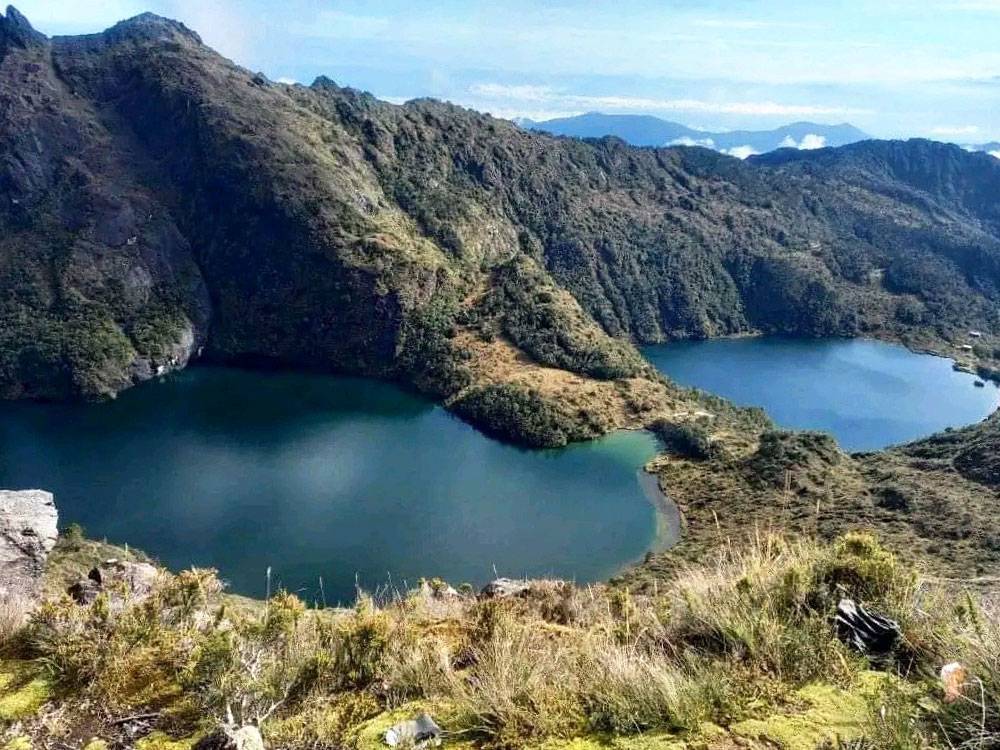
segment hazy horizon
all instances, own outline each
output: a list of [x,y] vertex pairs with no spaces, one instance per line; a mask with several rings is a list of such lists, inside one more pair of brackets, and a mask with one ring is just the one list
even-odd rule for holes
[[14,4],[41,31],[49,35],[97,32],[125,18],[149,11],[180,20],[233,61],[277,80],[309,83],[319,74],[397,102],[426,95],[505,117],[541,120],[595,111],[613,114],[649,114],[705,130],[770,129],[799,119],[828,124],[848,122],[877,137],[927,137],[964,144],[1000,140],[1000,59],[993,33],[1000,19],[1000,0],[943,0],[936,2],[839,3],[837,8],[802,6],[789,2],[657,2],[634,0],[612,6],[579,0],[540,4],[518,0],[499,8],[482,2],[432,1],[419,7],[397,1],[312,3],[294,0],[278,8],[262,0],[203,2],[192,0],[111,0],[95,8],[62,0],[23,0]]

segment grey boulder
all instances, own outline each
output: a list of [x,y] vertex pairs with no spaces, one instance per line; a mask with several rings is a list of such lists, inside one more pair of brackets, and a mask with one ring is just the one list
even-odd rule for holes
[[32,606],[39,599],[46,561],[57,539],[57,513],[52,494],[41,490],[10,491],[0,489],[0,600],[24,602],[26,607]]

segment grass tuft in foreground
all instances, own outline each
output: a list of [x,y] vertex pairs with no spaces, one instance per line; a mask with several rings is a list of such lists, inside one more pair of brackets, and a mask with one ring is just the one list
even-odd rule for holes
[[[350,610],[311,609],[285,591],[255,606],[234,606],[211,571],[195,570],[164,576],[151,597],[142,601],[103,595],[89,607],[53,597],[6,640],[0,702],[8,742],[26,736],[38,745],[65,736],[117,744],[129,715],[145,715],[143,747],[187,747],[221,723],[259,725],[269,747],[377,747],[390,725],[426,710],[447,730],[447,746],[498,748],[732,747],[734,743],[792,748],[835,747],[994,747],[1000,743],[1000,619],[977,596],[931,585],[868,535],[850,534],[828,544],[765,535],[722,549],[711,562],[686,567],[639,596],[624,588],[536,582],[524,599],[487,600],[430,587],[379,602],[363,595]],[[838,641],[831,618],[839,599],[846,596],[899,621],[905,637],[894,652],[869,661]],[[942,665],[956,660],[965,666],[969,677],[959,699],[945,704],[937,675]]]

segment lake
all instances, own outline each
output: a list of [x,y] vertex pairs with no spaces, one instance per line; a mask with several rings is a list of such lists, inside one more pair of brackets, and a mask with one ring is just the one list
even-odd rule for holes
[[[81,523],[91,536],[142,548],[174,570],[193,565],[217,567],[236,593],[263,595],[269,565],[276,583],[316,600],[321,576],[327,603],[352,601],[356,582],[367,589],[414,586],[421,576],[479,585],[496,576],[562,576],[583,582],[605,579],[652,548],[677,538],[676,511],[658,516],[654,509],[655,481],[640,471],[658,448],[649,432],[625,432],[558,450],[526,451],[491,440],[428,401],[384,382],[322,375],[196,367],[125,392],[114,401],[97,404],[0,403],[0,488],[43,488],[55,493],[62,524]],[[1000,403],[997,386],[974,387],[975,377],[953,371],[950,361],[871,341],[750,338],[676,343],[644,349],[653,363],[676,381],[766,409],[780,426],[829,430],[850,450],[873,449],[982,419]]]
[[762,406],[780,427],[831,432],[848,451],[872,450],[930,435],[949,427],[963,426],[982,420],[1000,405],[1000,389],[992,382],[976,388],[977,377],[954,370],[950,359],[914,353],[900,346],[871,340],[807,339],[760,337],[671,343],[643,348],[644,355],[662,372],[680,384],[706,390],[743,405]]
[[174,570],[193,565],[217,567],[236,593],[263,595],[268,565],[276,581],[314,601],[321,576],[327,602],[353,601],[356,581],[366,588],[414,586],[421,575],[480,585],[498,575],[567,577],[582,581],[603,580],[642,555],[657,539],[657,518],[639,469],[656,453],[656,440],[645,432],[621,432],[594,442],[551,451],[525,451],[488,439],[438,406],[387,383],[332,376],[196,367],[127,391],[114,401],[97,404],[0,403],[0,488],[44,488],[55,493],[61,525],[80,522],[90,536],[140,547]]

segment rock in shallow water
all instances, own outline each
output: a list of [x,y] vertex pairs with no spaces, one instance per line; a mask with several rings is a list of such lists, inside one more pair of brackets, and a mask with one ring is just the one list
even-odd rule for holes
[[42,578],[46,560],[57,539],[57,513],[52,494],[41,490],[9,491],[0,489],[0,601],[23,600],[28,607],[36,602],[41,590]]

